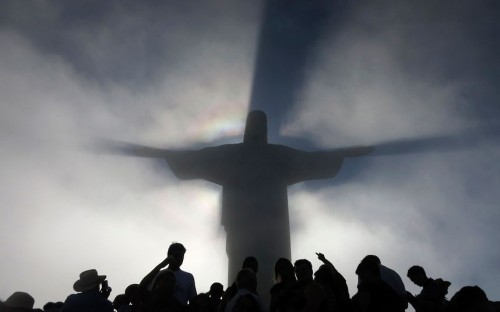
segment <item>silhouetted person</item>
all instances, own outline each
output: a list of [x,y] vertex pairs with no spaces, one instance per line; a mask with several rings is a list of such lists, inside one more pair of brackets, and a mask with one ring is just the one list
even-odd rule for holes
[[0,311],[11,312],[22,312],[43,311],[39,309],[33,309],[34,304],[35,300],[29,293],[17,291],[7,298],[5,302],[0,306]]
[[407,291],[409,303],[415,308],[416,312],[434,312],[440,310],[445,302],[445,297],[448,292],[448,287],[450,286],[450,282],[440,279],[434,279],[427,277],[425,270],[420,266],[412,266],[408,271],[407,276],[415,285],[422,287],[422,291],[416,297]]
[[315,281],[316,281],[323,285],[325,284],[329,285],[332,289],[334,294],[334,299],[333,310],[344,310],[347,306],[349,302],[350,297],[347,284],[345,278],[337,270],[331,262],[321,253],[317,253],[318,259],[324,263],[315,273]]
[[63,305],[62,311],[67,312],[85,312],[89,311],[98,312],[113,312],[113,304],[107,299],[111,291],[106,280],[106,275],[99,275],[95,269],[91,269],[81,273],[79,279],[74,283],[73,288],[78,293],[70,295],[67,297]]
[[281,258],[276,261],[274,269],[275,275],[274,275],[276,283],[273,286],[270,291],[271,296],[269,312],[297,312],[302,307],[301,296],[302,291],[298,284],[297,280],[295,276],[294,267],[290,260],[285,258]]
[[212,284],[208,293],[210,299],[210,303],[211,311],[213,312],[217,312],[221,303],[222,297],[224,293],[223,285],[220,283],[216,282]]
[[60,302],[47,302],[43,307],[43,311],[46,312],[57,312],[61,311],[64,303],[59,301]]
[[303,305],[299,311],[304,312],[327,312],[328,306],[325,290],[320,284],[315,282],[313,278],[313,273],[312,264],[308,260],[304,259],[298,259],[294,264],[295,273],[297,278],[298,283],[302,291]]
[[360,147],[330,151],[307,152],[281,145],[267,144],[267,118],[264,112],[256,110],[248,114],[243,142],[239,144],[230,144],[190,151],[166,151],[166,160],[176,176],[182,179],[204,179],[222,186],[222,224],[227,234],[226,247],[229,262],[228,275],[228,283],[233,281],[243,259],[249,254],[257,256],[261,264],[259,283],[262,287],[259,293],[266,294],[272,285],[273,265],[274,261],[281,257],[291,258],[289,214],[288,215],[287,189],[289,185],[308,180],[332,178],[339,172],[344,158],[363,156],[374,150],[369,147]]
[[212,312],[212,308],[209,294],[205,293],[200,293],[195,296],[190,302],[188,309],[189,312]]
[[[186,249],[181,243],[172,243],[169,247],[167,254],[167,258],[154,268],[145,278],[149,280],[151,277],[161,273],[161,270],[168,265],[168,269],[174,273],[176,281],[175,295],[180,303],[186,306],[190,300],[194,298],[197,294],[194,277],[191,273],[181,270],[180,268],[183,262]],[[151,283],[148,288],[151,289]]]
[[[233,283],[227,288],[222,298],[221,303],[219,309],[220,312],[224,312],[229,301],[234,297],[238,290],[238,287],[235,279]],[[256,258],[252,256],[246,256],[242,263],[241,269],[248,269],[255,273],[256,277],[258,272],[259,266],[259,264]]]
[[112,303],[115,310],[119,312],[125,311],[126,307],[129,305],[129,301],[125,294],[120,294],[116,296]]
[[493,302],[489,300],[486,294],[480,287],[476,286],[465,286],[458,291],[450,300],[448,304],[444,307],[443,311],[446,312],[496,312],[500,311],[500,306],[498,302]]
[[358,291],[352,298],[353,307],[355,311],[364,312],[402,312],[405,310],[402,306],[398,295],[393,288],[381,280],[380,275],[380,269],[379,265],[371,261],[361,261],[356,270],[356,273],[362,282],[358,286]]
[[[380,259],[375,255],[368,255],[361,261],[369,261],[375,263],[379,266],[380,272],[380,276],[381,280],[393,288],[396,293],[398,294],[401,300],[401,304],[405,310],[408,306],[408,299],[406,290],[403,282],[399,274],[395,271],[381,264]],[[358,277],[358,286],[361,281]]]
[[319,284],[323,287],[327,304],[327,311],[334,311],[337,304],[337,297],[335,291],[333,287],[333,274],[327,266],[323,264],[314,273],[314,281]]
[[225,309],[225,312],[268,312],[267,308],[262,300],[256,292],[257,286],[257,280],[255,272],[249,269],[243,269],[237,274],[236,282],[238,290],[234,297],[229,301]]
[[[139,291],[142,303],[138,310],[142,312],[161,312],[165,311],[174,312],[182,312],[186,310],[186,306],[181,304],[175,295],[176,285],[176,278],[174,272],[168,269],[157,272],[156,269],[163,264],[160,264],[142,280],[139,286]],[[147,286],[152,283],[151,287]]]
[[120,310],[117,311],[120,312],[134,312],[138,311],[138,308],[140,304],[139,284],[132,284],[128,286],[127,287],[124,294],[128,303],[126,306],[122,306]]

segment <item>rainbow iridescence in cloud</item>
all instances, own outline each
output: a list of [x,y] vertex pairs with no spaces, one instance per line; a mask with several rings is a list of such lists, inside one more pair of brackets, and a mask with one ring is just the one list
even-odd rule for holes
[[219,140],[225,138],[234,138],[241,142],[244,130],[246,114],[241,111],[241,109],[234,109],[226,112],[216,112],[201,114],[199,119],[194,123],[198,126],[189,130],[190,134],[188,136],[196,141],[209,142]]

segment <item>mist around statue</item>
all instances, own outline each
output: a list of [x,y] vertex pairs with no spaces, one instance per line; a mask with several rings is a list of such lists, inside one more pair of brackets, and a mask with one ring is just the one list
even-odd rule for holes
[[[5,0],[0,5],[0,128],[2,171],[0,178],[0,234],[1,266],[0,301],[35,308],[57,309],[75,290],[76,281],[100,282],[98,296],[108,295],[108,301],[124,302],[127,287],[142,281],[154,269],[169,270],[168,249],[172,242],[181,242],[187,250],[180,268],[193,276],[198,294],[233,284],[245,259],[260,242],[277,248],[256,250],[259,267],[256,277],[259,296],[270,298],[278,259],[282,278],[293,284],[296,260],[307,259],[314,271],[326,271],[316,253],[323,254],[346,281],[351,301],[358,290],[358,266],[367,255],[378,255],[382,265],[398,273],[407,291],[415,297],[423,290],[408,277],[408,269],[416,264],[443,289],[450,282],[445,297],[450,301],[455,295],[479,301],[499,301],[498,241],[500,169],[498,163],[498,102],[499,8],[494,1],[400,1],[396,3],[382,0],[367,3],[348,1],[243,1],[209,0],[201,2],[159,1],[82,2],[74,1],[24,2]],[[267,145],[275,156],[266,158],[253,149],[253,158],[228,157],[223,162],[232,172],[211,165],[211,159],[193,162],[194,155],[243,153],[248,112],[263,111],[267,117]],[[361,157],[346,157],[340,162],[333,154],[354,147],[373,151]],[[322,158],[317,167],[282,160],[279,155],[300,159]],[[167,272],[158,282],[170,294],[174,278]],[[95,143],[119,148],[113,153],[94,152]],[[211,180],[215,172],[225,172],[216,178],[233,180],[233,188]],[[131,151],[154,158],[118,156],[119,149]],[[245,270],[246,289],[253,287],[253,276]],[[252,214],[255,207],[280,207]],[[256,158],[268,161],[258,165],[245,163]],[[166,161],[166,150],[170,154],[177,171]],[[299,272],[308,272],[307,263],[299,262]],[[207,167],[206,177],[191,179],[202,171]],[[241,205],[246,214],[235,214],[235,207]],[[257,133],[256,142],[265,138]]]

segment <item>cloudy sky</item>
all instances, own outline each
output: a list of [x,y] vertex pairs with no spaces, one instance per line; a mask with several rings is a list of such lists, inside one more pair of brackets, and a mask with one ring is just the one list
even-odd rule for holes
[[49,301],[64,301],[81,271],[92,268],[107,275],[115,296],[140,279],[165,257],[169,243],[179,240],[188,248],[183,267],[194,274],[199,292],[206,292],[213,281],[226,282],[225,232],[220,225],[220,187],[204,181],[178,181],[162,161],[88,153],[88,144],[102,137],[173,149],[241,141],[246,113],[256,106],[268,111],[270,126],[279,130],[275,143],[298,142],[293,147],[313,146],[327,148],[447,136],[461,148],[448,149],[445,140],[424,149],[406,143],[386,152],[381,148],[368,157],[348,160],[334,180],[293,185],[288,191],[292,235],[292,260],[308,258],[316,269],[320,264],[314,253],[323,252],[347,279],[351,295],[356,291],[355,267],[364,255],[377,254],[384,264],[399,272],[411,293],[420,291],[404,276],[411,265],[421,264],[430,275],[451,281],[450,296],[465,285],[479,285],[492,300],[500,300],[500,236],[497,226],[500,220],[500,148],[498,140],[500,57],[500,4],[492,1],[337,1],[322,25],[321,36],[306,43],[311,45],[305,61],[296,65],[301,70],[290,101],[265,104],[251,103],[252,91],[267,72],[258,65],[268,5],[265,1],[206,0],[201,2],[175,1],[3,1],[0,5],[0,129],[2,169],[0,195],[1,300],[20,289],[34,295],[37,308]]

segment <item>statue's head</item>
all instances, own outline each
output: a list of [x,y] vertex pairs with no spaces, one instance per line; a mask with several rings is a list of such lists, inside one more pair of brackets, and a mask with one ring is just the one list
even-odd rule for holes
[[254,110],[248,113],[246,124],[243,143],[248,143],[267,144],[267,116],[263,111],[259,110]]

